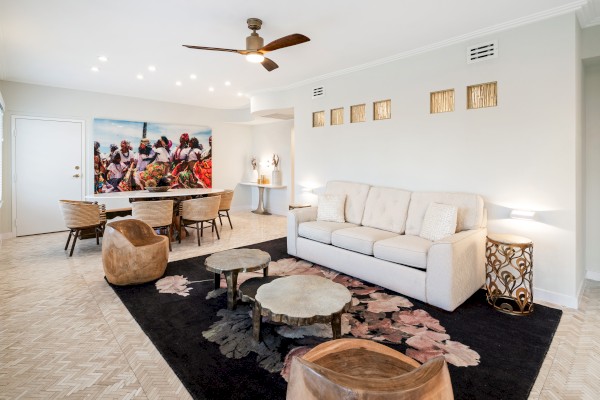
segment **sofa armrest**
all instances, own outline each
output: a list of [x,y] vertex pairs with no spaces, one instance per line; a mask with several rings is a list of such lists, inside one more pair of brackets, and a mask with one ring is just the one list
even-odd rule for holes
[[300,223],[316,220],[317,214],[317,207],[307,207],[294,209],[289,211],[287,217],[287,250],[288,254],[293,255],[297,255],[296,240],[298,236],[298,227]]
[[428,252],[426,276],[426,294],[428,303],[446,310],[452,311],[466,300],[485,283],[485,247],[487,228],[463,231],[434,242]]

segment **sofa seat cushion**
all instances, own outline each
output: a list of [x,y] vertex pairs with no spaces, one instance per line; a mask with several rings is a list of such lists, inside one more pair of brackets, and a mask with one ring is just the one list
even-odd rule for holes
[[368,255],[373,255],[373,246],[375,242],[397,236],[395,233],[373,228],[360,226],[351,228],[337,230],[331,234],[331,243],[335,246]]
[[380,259],[418,268],[425,270],[427,266],[427,254],[433,242],[418,236],[408,235],[402,235],[378,241],[374,245],[374,256]]
[[357,225],[350,223],[344,223],[325,221],[310,221],[299,224],[298,229],[298,236],[327,244],[331,244],[332,233],[337,230],[356,227]]

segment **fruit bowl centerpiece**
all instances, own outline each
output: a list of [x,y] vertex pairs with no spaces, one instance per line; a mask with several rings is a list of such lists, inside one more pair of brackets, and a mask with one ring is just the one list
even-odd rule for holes
[[170,186],[157,186],[153,187],[146,187],[147,191],[150,192],[165,192],[169,190],[170,188]]

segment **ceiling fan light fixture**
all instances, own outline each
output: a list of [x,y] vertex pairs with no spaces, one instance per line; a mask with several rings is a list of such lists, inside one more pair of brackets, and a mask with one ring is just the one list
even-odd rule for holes
[[246,60],[253,63],[260,63],[264,61],[265,57],[259,52],[251,52],[246,55]]

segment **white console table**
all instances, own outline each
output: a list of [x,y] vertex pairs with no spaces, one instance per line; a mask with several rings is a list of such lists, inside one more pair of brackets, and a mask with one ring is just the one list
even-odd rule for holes
[[239,184],[249,186],[258,187],[259,195],[258,205],[256,209],[251,212],[263,215],[271,215],[264,207],[264,189],[284,189],[288,186],[282,185],[261,184],[250,182],[242,182]]

